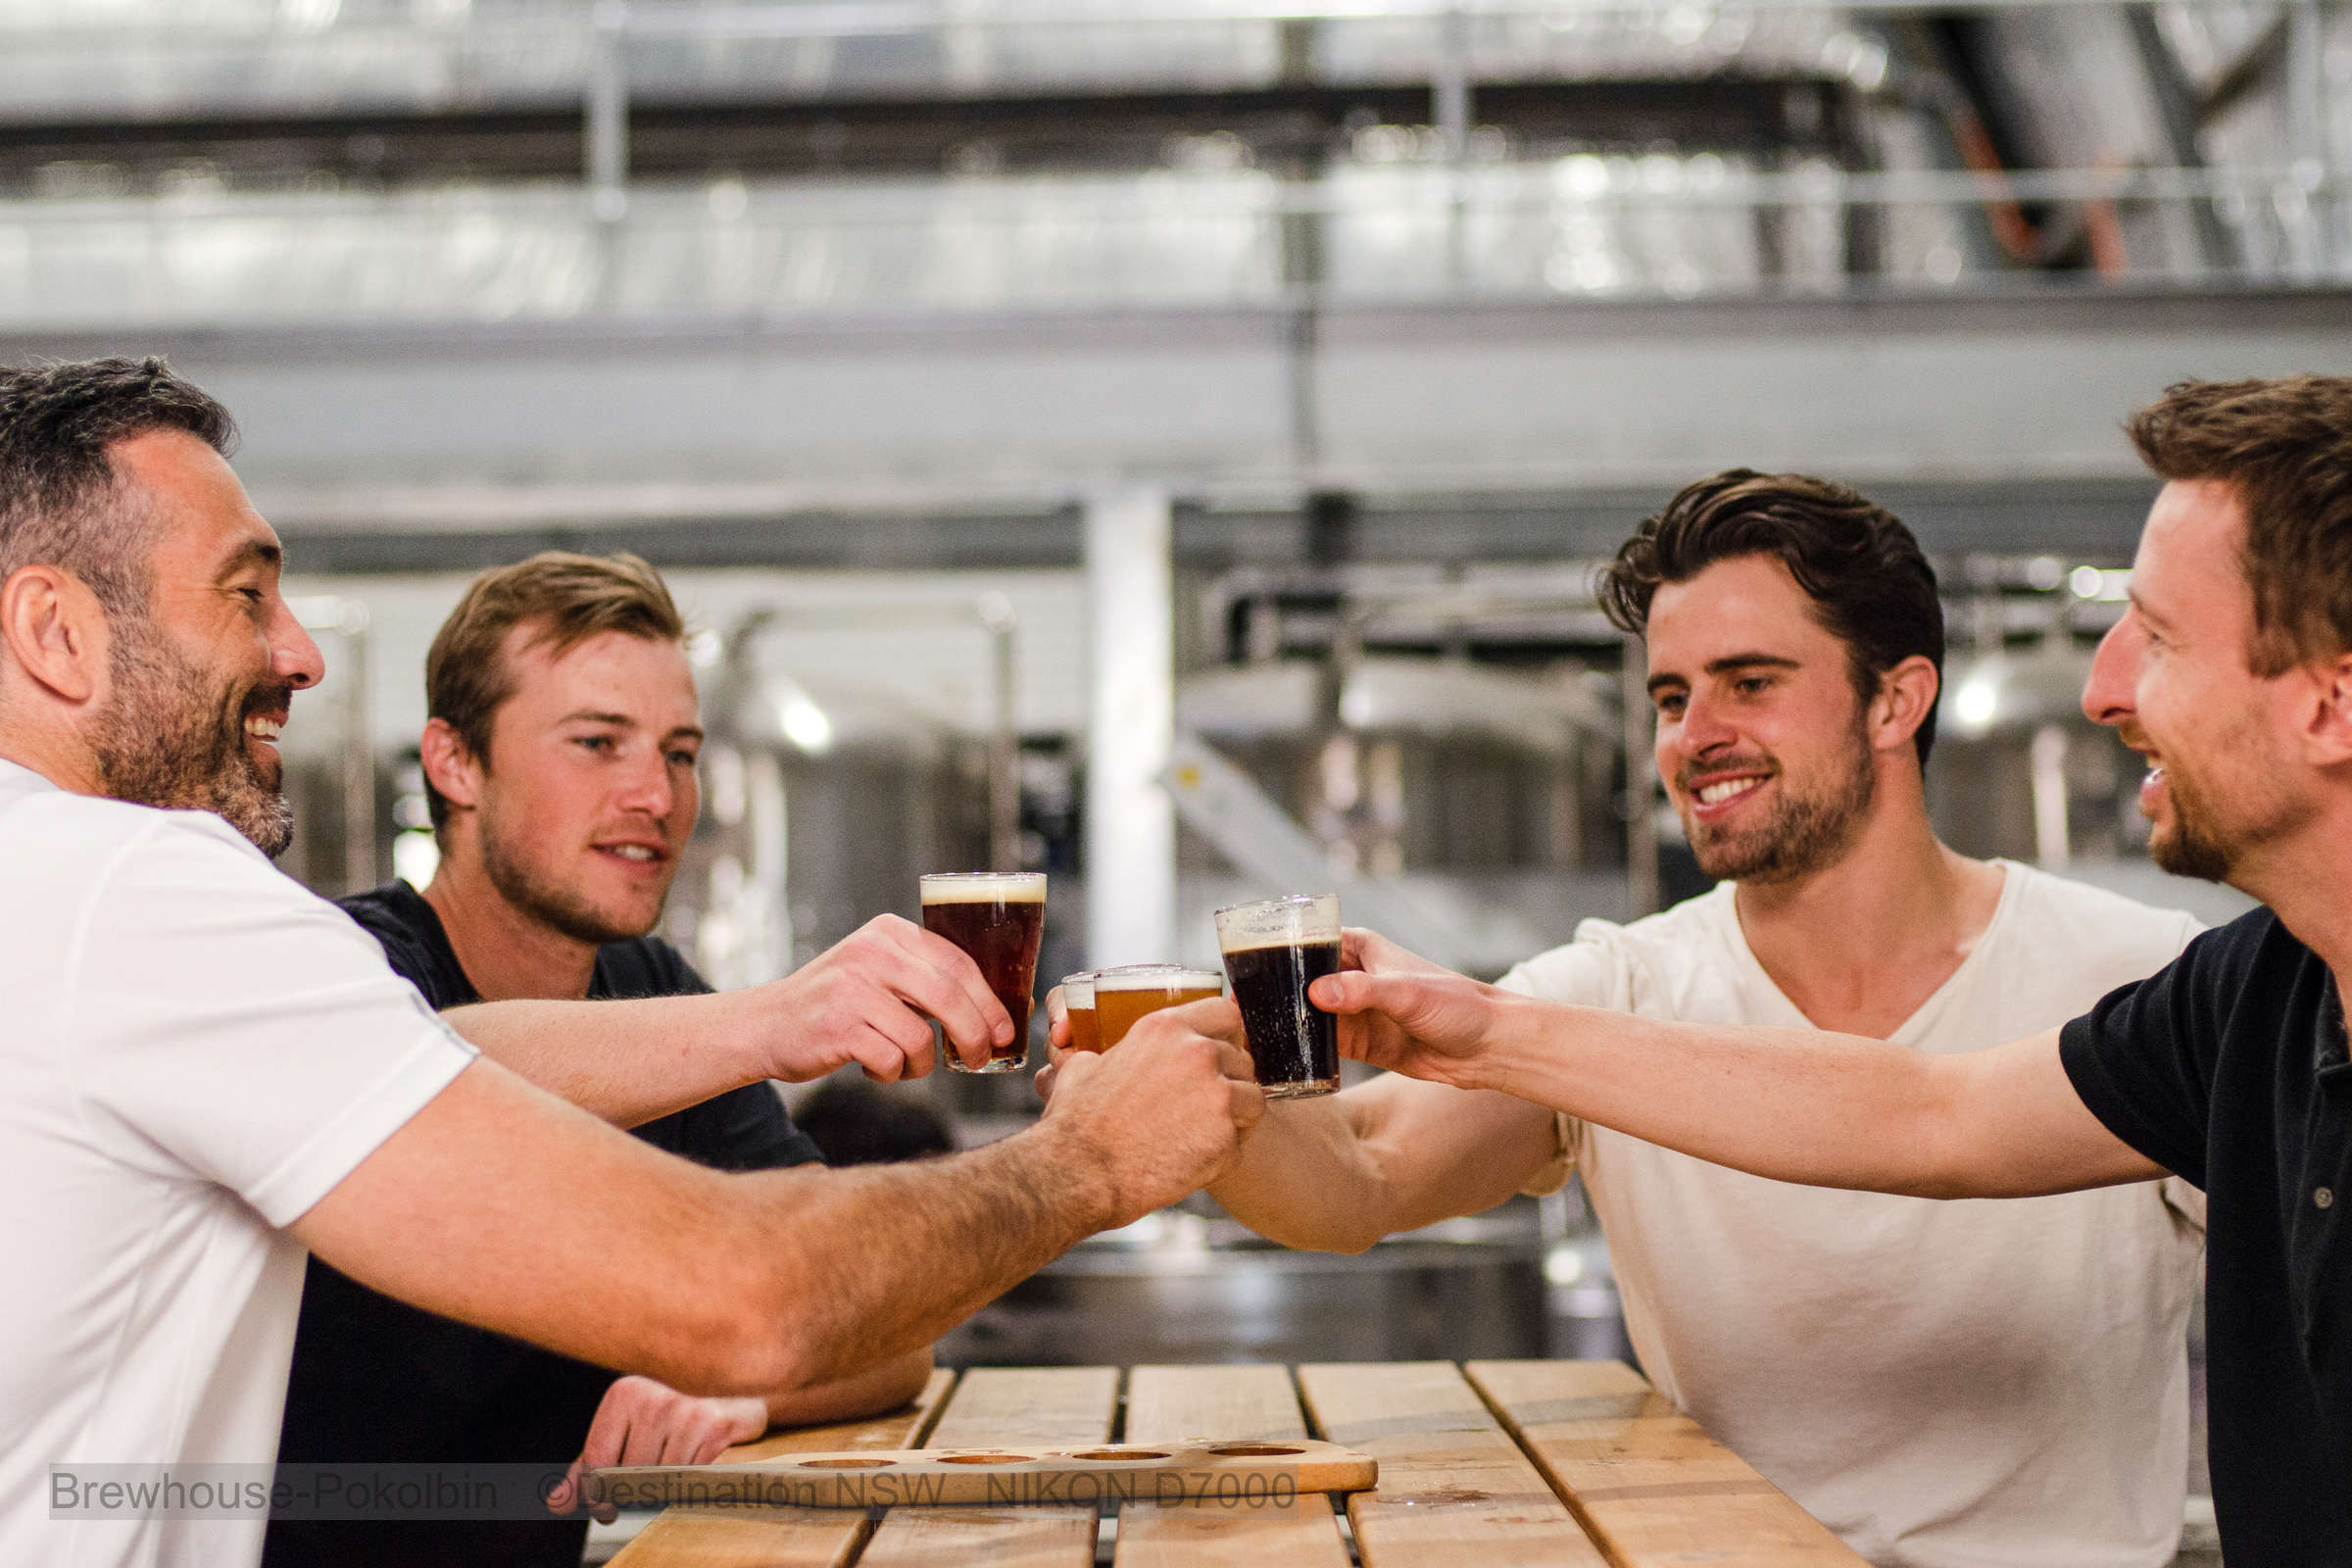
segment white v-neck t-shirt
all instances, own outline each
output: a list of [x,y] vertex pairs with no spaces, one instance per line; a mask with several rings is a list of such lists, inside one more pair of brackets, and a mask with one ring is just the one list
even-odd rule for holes
[[[1560,1158],[1528,1189],[1547,1192],[1580,1172],[1607,1239],[1631,1341],[1652,1384],[1875,1564],[1933,1568],[2156,1568],[2176,1554],[2184,1493],[2188,1420],[2184,1329],[2200,1281],[2204,1198],[2177,1178],[2036,1199],[1940,1200],[1805,1187],[1754,1177],[1562,1116]],[[1891,1039],[1922,1052],[1966,1053],[2055,1027],[2085,1011],[2109,990],[2161,969],[2200,928],[2193,919],[2006,861],[1995,914],[1974,951]],[[1500,984],[1538,998],[1686,1021],[1812,1028],[1749,951],[1729,884],[1627,927],[1586,920],[1571,943],[1516,966]]]
[[53,1518],[54,1467],[269,1464],[274,1459],[304,1274],[305,1249],[284,1231],[475,1058],[346,915],[275,871],[254,847],[212,813],[161,810],[64,792],[27,768],[0,762],[0,1563],[85,1568],[241,1568],[259,1561],[265,1518]]

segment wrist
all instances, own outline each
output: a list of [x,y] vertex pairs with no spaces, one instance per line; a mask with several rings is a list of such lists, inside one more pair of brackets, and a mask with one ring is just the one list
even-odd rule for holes
[[776,1031],[769,1016],[774,1009],[770,984],[716,993],[710,998],[714,1016],[712,1038],[739,1086],[784,1076],[774,1049]]
[[1478,1030],[1476,1049],[1456,1058],[1457,1065],[1453,1076],[1457,1086],[1466,1090],[1494,1090],[1505,1093],[1516,1075],[1513,1070],[1515,1022],[1526,999],[1491,985],[1480,984],[1476,992],[1483,1013]]
[[1075,1200],[1072,1218],[1080,1228],[1074,1241],[1122,1224],[1132,1217],[1125,1214],[1115,1159],[1107,1147],[1073,1124],[1072,1116],[1047,1114],[1032,1130],[1036,1157],[1046,1179],[1040,1191],[1057,1191]]

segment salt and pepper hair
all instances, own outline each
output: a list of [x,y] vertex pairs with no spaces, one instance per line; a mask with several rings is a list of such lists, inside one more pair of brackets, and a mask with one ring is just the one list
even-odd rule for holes
[[172,371],[163,359],[111,358],[0,368],[0,583],[28,564],[66,569],[90,588],[110,616],[143,614],[149,599],[153,534],[146,509],[127,491],[109,452],[113,444],[158,428],[186,431],[225,457],[235,447],[235,423],[221,404]]

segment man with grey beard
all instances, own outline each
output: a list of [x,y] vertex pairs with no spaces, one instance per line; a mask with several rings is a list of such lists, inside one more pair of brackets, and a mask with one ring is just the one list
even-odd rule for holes
[[[353,920],[270,867],[286,835],[276,741],[294,692],[321,678],[321,658],[280,593],[281,547],[226,463],[227,414],[157,361],[106,360],[0,370],[0,1563],[251,1568],[260,1553],[307,1250],[386,1297],[692,1394],[775,1396],[828,1386],[904,1356],[1088,1234],[1137,1219],[1212,1177],[1262,1107],[1229,1002],[1167,1010],[1141,1024],[1118,1059],[1080,1065],[1040,1123],[986,1148],[910,1165],[720,1172],[675,1157],[620,1132],[750,1083],[817,1076],[855,1059],[884,1078],[930,1068],[935,1018],[967,1061],[1014,1029],[968,957],[912,925],[864,956],[856,986],[834,965],[729,994],[602,1002],[510,1000],[434,1013]],[[189,1465],[236,1467],[200,1517],[183,1510]],[[123,1505],[122,1466],[147,1484],[148,1506]]]
[[[1872,1561],[1914,1568],[2091,1564],[2156,1568],[2178,1549],[2189,1435],[2184,1334],[2203,1240],[2201,1196],[2176,1179],[1993,1205],[1798,1187],[1707,1163],[1510,1095],[1394,1074],[1270,1117],[1213,1194],[1240,1219],[1285,1245],[1342,1251],[1581,1175],[1606,1233],[1634,1348],[1655,1385]],[[2174,958],[2195,922],[2013,863],[1965,858],[1936,839],[1922,787],[1938,696],[1944,633],[1933,572],[1904,525],[1848,489],[1804,476],[1729,471],[1689,486],[1627,541],[1603,579],[1602,603],[1619,625],[1644,636],[1657,722],[1655,763],[1714,891],[1628,926],[1586,920],[1572,943],[1511,970],[1502,989],[1650,1017],[1848,1031],[1929,1054],[1963,1052],[2055,1025]],[[1349,932],[1348,966],[1390,971],[1412,961],[1375,935]]]

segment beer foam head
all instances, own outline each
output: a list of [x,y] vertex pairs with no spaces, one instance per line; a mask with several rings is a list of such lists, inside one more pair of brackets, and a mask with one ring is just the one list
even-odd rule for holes
[[920,877],[921,902],[927,905],[961,903],[1012,904],[1045,903],[1047,876],[1041,872],[964,872],[926,874]]
[[1168,964],[1130,965],[1097,972],[1094,978],[1095,993],[1139,991],[1163,992],[1222,989],[1223,979],[1221,972]]
[[1291,896],[1237,905],[1218,909],[1214,915],[1221,951],[1228,954],[1296,944],[1337,942],[1343,934],[1338,894]]
[[1063,995],[1065,1007],[1080,1009],[1091,1008],[1094,1004],[1097,971],[1084,971],[1062,977],[1060,985]]

